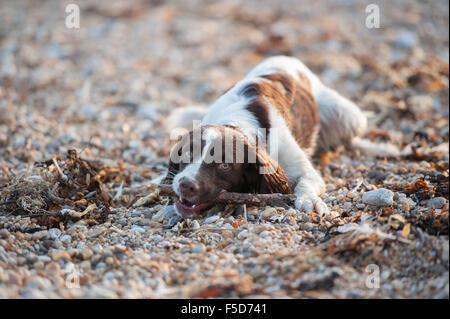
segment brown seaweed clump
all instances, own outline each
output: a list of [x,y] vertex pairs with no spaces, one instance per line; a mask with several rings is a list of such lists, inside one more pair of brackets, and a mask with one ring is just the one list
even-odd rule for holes
[[115,183],[119,182],[129,183],[127,175],[122,167],[108,167],[97,161],[90,161],[80,158],[75,150],[69,150],[66,156],[54,155],[50,160],[35,163],[34,175],[30,176],[23,175],[17,176],[0,191],[0,203],[3,213],[15,215],[24,215],[41,218],[40,224],[50,226],[71,220],[86,219],[89,224],[96,224],[103,221],[110,211],[113,199],[110,188],[104,184],[110,182]]

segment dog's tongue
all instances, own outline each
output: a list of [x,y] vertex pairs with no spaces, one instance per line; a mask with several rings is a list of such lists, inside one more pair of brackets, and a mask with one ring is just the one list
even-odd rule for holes
[[175,201],[175,204],[178,211],[185,217],[191,217],[197,214],[202,210],[211,206],[212,206],[212,202],[207,202],[191,205],[186,204],[181,201],[178,197]]

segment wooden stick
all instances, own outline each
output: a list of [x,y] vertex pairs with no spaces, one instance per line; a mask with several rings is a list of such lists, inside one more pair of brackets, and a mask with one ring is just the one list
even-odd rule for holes
[[[227,203],[244,204],[252,206],[264,206],[268,205],[273,206],[286,207],[293,204],[296,198],[296,196],[292,194],[282,194],[278,193],[266,194],[235,193],[231,192],[225,192],[218,195],[212,202],[216,204],[221,203]],[[176,195],[170,185],[160,185],[156,187],[159,189],[159,194],[163,196],[176,197]]]

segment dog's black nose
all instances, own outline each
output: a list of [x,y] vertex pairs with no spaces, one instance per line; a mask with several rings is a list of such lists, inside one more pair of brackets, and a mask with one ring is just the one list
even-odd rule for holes
[[198,194],[200,188],[197,182],[194,181],[190,179],[184,178],[180,181],[179,187],[180,191],[184,198],[185,197],[190,197],[194,196]]

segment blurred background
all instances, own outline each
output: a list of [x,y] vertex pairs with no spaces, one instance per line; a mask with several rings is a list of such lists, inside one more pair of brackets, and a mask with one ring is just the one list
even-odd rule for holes
[[[449,56],[448,1],[354,1],[348,0],[322,1],[76,1],[80,9],[80,29],[68,29],[65,23],[67,1],[5,1],[0,3],[0,155],[3,166],[16,169],[71,146],[82,148],[90,155],[124,160],[147,166],[168,152],[159,137],[167,134],[160,125],[172,108],[210,103],[266,57],[279,54],[290,55],[300,58],[326,83],[352,99],[373,117],[372,124],[380,129],[391,130],[388,139],[403,147],[410,143],[417,132],[427,134],[434,146],[448,140],[448,64]],[[366,28],[366,6],[373,3],[380,8],[380,28]]]

